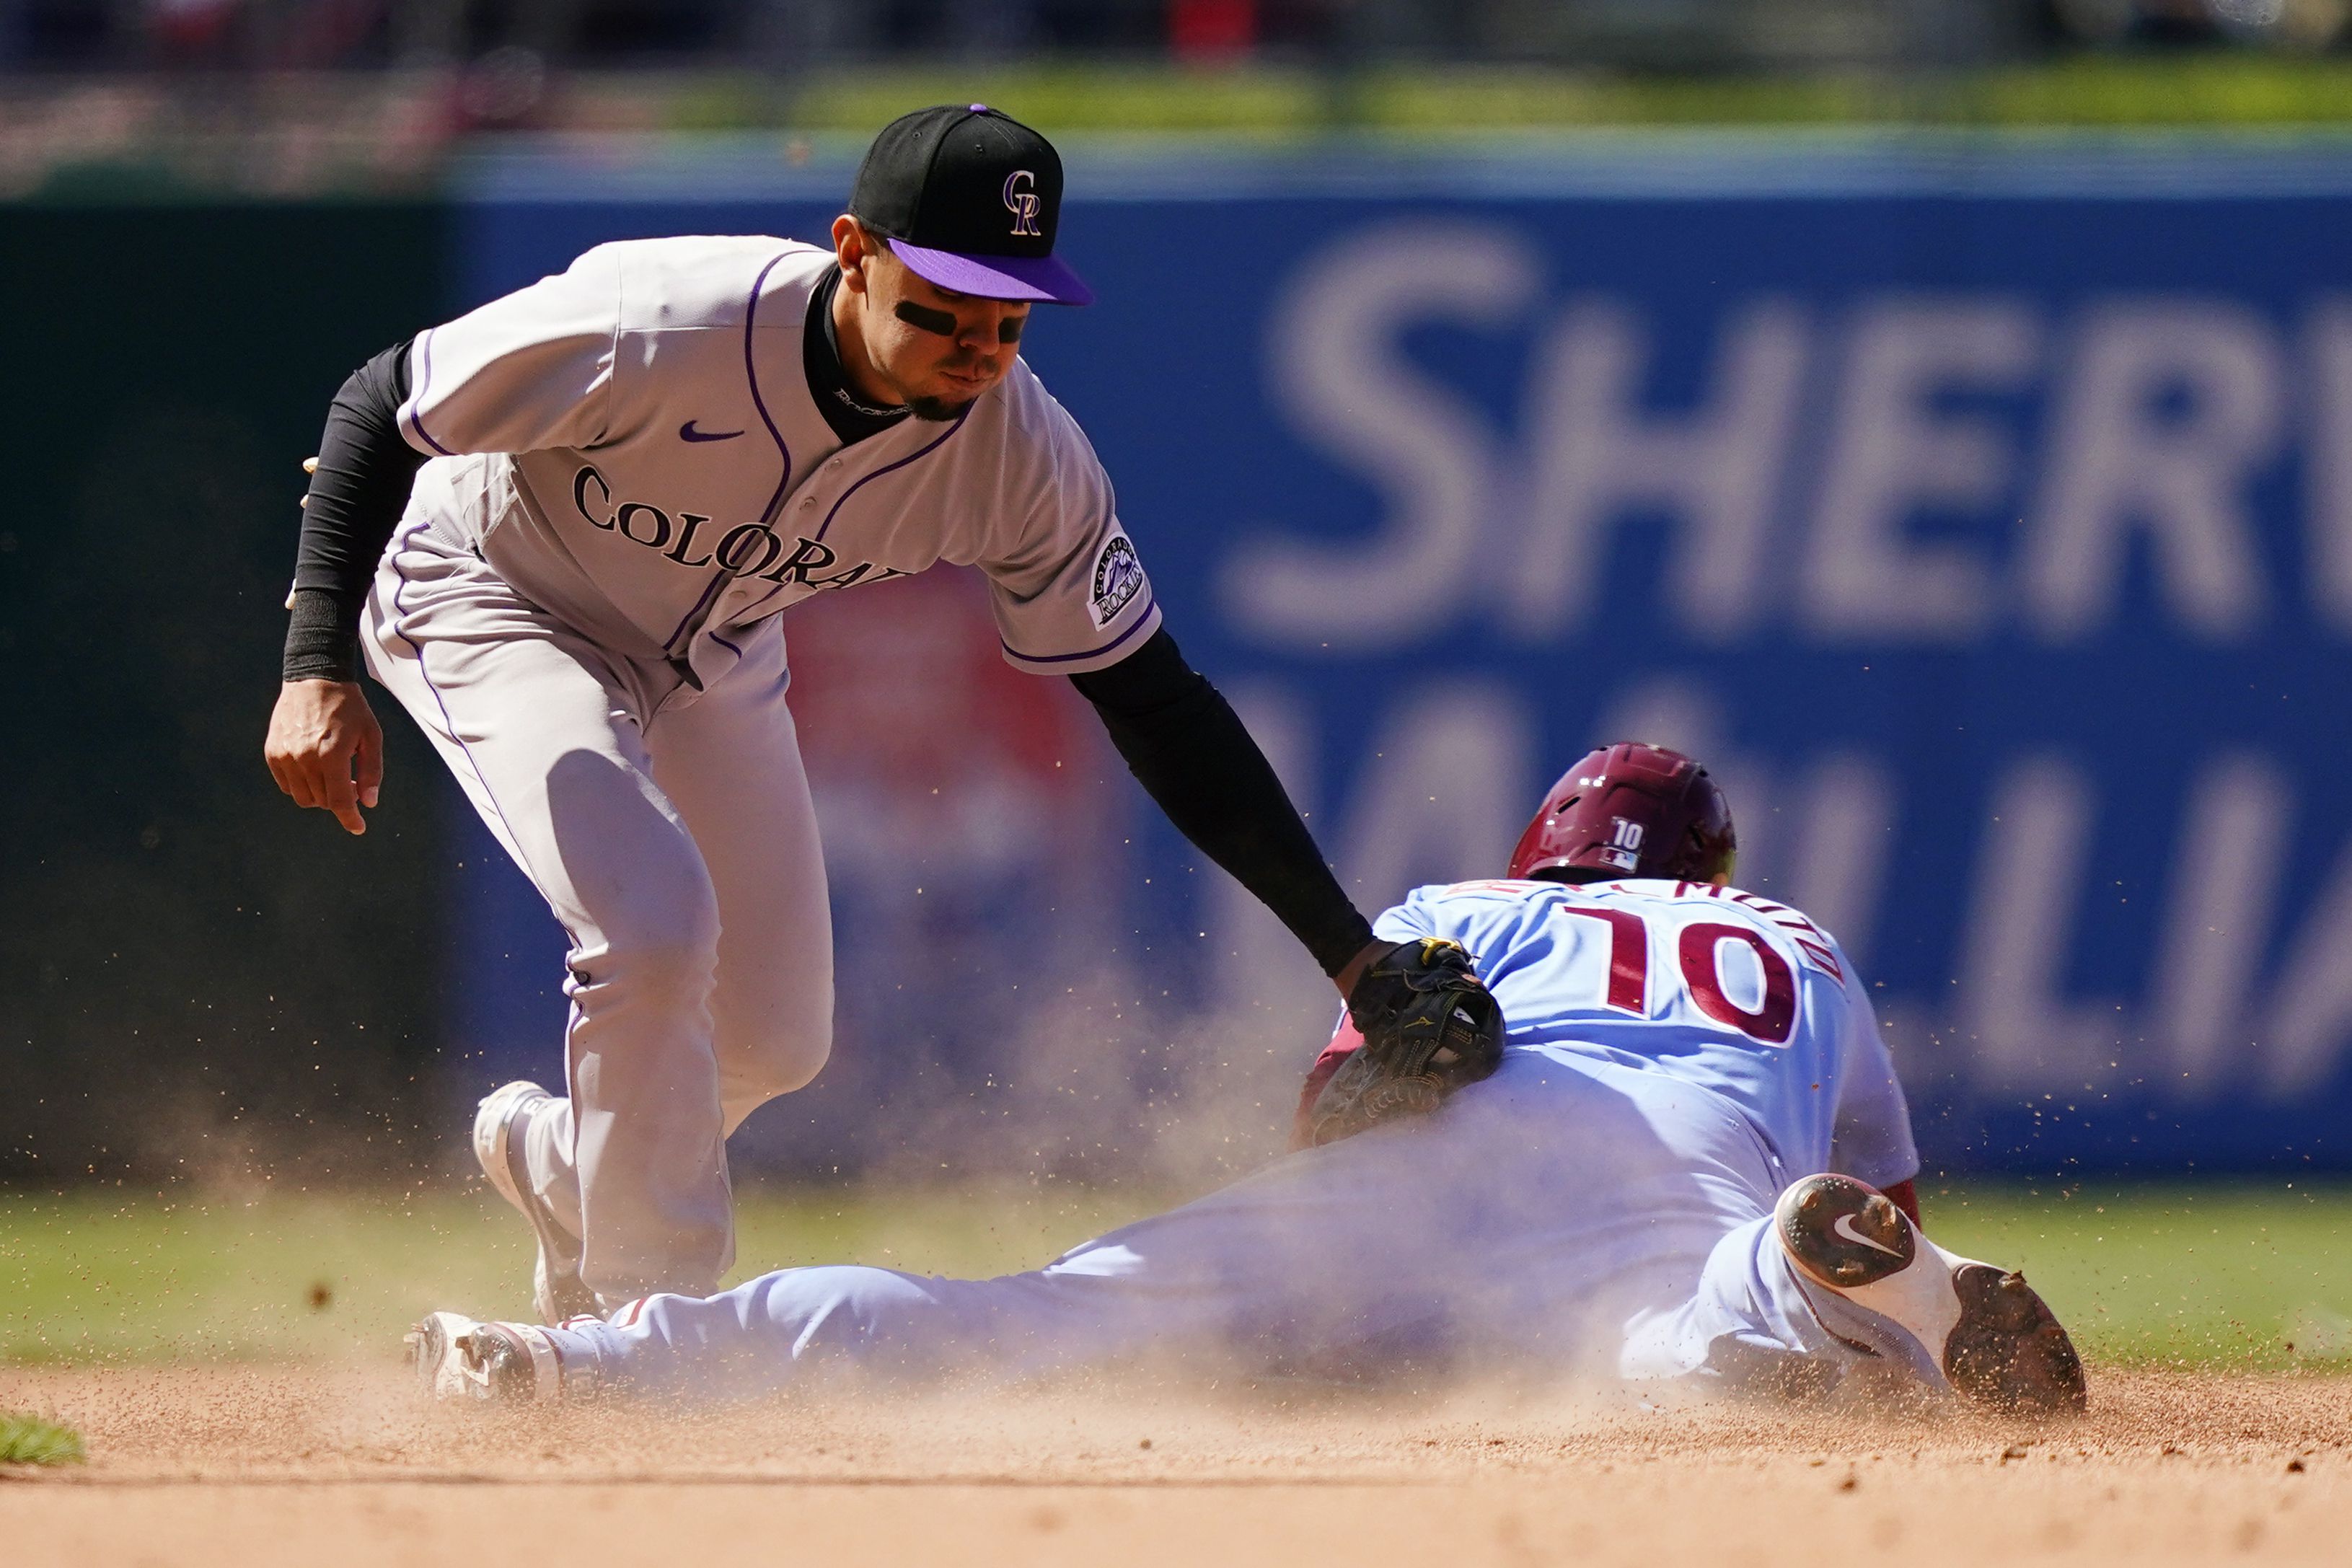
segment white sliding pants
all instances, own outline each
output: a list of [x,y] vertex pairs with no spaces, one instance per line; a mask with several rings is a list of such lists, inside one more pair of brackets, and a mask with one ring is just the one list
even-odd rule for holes
[[807,1083],[828,1056],[833,1009],[832,941],[821,845],[789,708],[783,637],[774,619],[755,628],[738,665],[698,691],[667,660],[625,658],[598,647],[511,589],[467,544],[411,516],[387,552],[362,623],[368,667],[430,736],[487,825],[538,889],[570,937],[565,1101],[532,1118],[525,1142],[530,1182],[561,1224],[583,1240],[583,1279],[610,1304],[657,1290],[708,1292],[732,1262],[734,1226],[723,1140],[759,1104]]
[[1023,1376],[1129,1363],[1203,1377],[1228,1373],[1350,1380],[1498,1369],[1595,1379],[1814,1385],[1834,1382],[1859,1354],[1830,1332],[1770,1232],[1770,1209],[1787,1174],[1738,1109],[1706,1089],[1653,1071],[1513,1049],[1501,1070],[1431,1117],[1291,1155],[1210,1196],[1084,1244],[1042,1269],[982,1281],[922,1278],[875,1268],[809,1268],[773,1272],[714,1298],[664,1295],[552,1331],[565,1364],[592,1367],[600,1384],[647,1394],[703,1397],[812,1388],[864,1374],[927,1380],[967,1375]]

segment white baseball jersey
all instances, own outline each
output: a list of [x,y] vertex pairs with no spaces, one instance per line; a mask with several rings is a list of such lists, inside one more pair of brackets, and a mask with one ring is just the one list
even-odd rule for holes
[[1004,657],[1023,669],[1076,674],[1112,664],[1150,636],[1160,616],[1133,547],[1117,521],[1111,486],[1084,433],[1023,363],[951,423],[908,420],[845,448],[815,405],[802,363],[809,297],[835,263],[831,250],[769,237],[688,237],[600,245],[567,269],[417,336],[410,351],[410,395],[399,413],[404,437],[429,457],[413,501],[530,599],[606,647],[633,658],[682,659],[706,687],[740,658],[740,630],[813,594],[919,573],[940,561],[978,566],[990,580]]
[[1740,1107],[1782,1166],[1795,1175],[1835,1169],[1882,1187],[1915,1177],[1918,1165],[1906,1101],[1865,993],[1836,941],[1798,910],[1752,893],[1696,883],[1643,879],[1571,887],[1543,880],[1485,880],[1420,888],[1374,922],[1377,934],[1394,942],[1435,935],[1462,944],[1503,1009],[1511,1049],[1650,1068],[1713,1091]]
[[1023,363],[949,423],[907,418],[845,447],[814,402],[803,356],[812,295],[835,266],[830,250],[769,237],[682,237],[600,246],[571,268],[415,338],[399,427],[425,461],[361,619],[369,668],[415,717],[568,932],[566,1096],[535,1115],[520,1144],[529,1184],[558,1227],[581,1239],[581,1278],[609,1299],[715,1286],[733,1248],[724,1137],[754,1106],[806,1082],[826,1058],[832,1029],[830,942],[822,851],[785,694],[789,675],[778,612],[809,595],[919,573],[940,561],[977,565],[990,580],[1005,657],[1024,669],[1076,673],[1111,665],[1150,636],[1160,616],[1089,442]]

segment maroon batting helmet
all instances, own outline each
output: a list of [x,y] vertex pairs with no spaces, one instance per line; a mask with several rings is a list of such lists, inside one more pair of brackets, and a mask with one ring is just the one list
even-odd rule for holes
[[1516,880],[1559,871],[1588,871],[1605,877],[1669,878],[1703,882],[1731,872],[1736,856],[1736,837],[1727,801],[1702,765],[1682,753],[1649,744],[1621,742],[1595,750],[1576,763],[1552,787],[1511,856],[1506,876]]

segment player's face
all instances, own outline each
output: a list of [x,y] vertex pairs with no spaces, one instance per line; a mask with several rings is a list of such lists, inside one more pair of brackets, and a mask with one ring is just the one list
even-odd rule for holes
[[[859,247],[857,272],[865,300],[860,333],[875,375],[920,418],[949,420],[1002,380],[1013,363],[1031,305],[948,291],[919,277],[886,248]],[[845,287],[854,286],[848,267],[845,267]]]

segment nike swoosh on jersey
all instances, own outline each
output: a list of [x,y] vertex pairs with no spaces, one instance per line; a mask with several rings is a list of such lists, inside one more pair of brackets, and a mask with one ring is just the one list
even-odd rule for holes
[[1880,1243],[1860,1233],[1854,1226],[1855,1216],[1850,1214],[1839,1215],[1833,1222],[1832,1228],[1839,1237],[1893,1257],[1901,1258],[1899,1249]]
[[695,420],[689,419],[681,426],[679,432],[680,438],[688,442],[712,442],[734,438],[744,434],[743,430],[729,432],[707,432],[697,430]]

